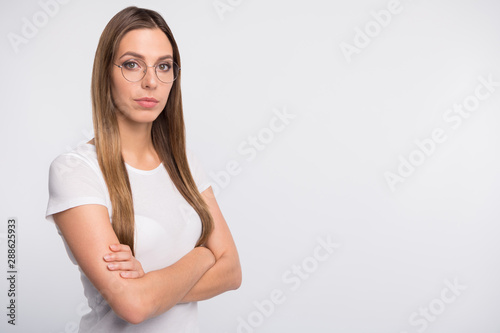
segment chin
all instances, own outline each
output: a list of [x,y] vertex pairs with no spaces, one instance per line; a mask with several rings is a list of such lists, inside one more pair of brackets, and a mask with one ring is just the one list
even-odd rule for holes
[[149,115],[137,116],[130,120],[136,121],[134,122],[145,123],[152,122],[158,118],[159,114],[160,113],[155,112],[151,112]]
[[163,110],[158,107],[153,108],[149,109],[143,108],[132,108],[126,111],[127,112],[119,111],[119,115],[123,118],[125,118],[130,121],[139,122],[150,122],[156,119]]

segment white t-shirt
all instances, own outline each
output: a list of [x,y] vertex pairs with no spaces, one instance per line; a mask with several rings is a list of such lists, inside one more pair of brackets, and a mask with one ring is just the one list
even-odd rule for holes
[[[135,219],[135,253],[145,272],[160,269],[171,265],[193,249],[201,233],[201,221],[198,215],[177,190],[163,164],[152,170],[140,170],[126,164],[132,191]],[[49,178],[49,198],[46,216],[47,221],[54,222],[52,214],[80,205],[91,204],[99,204],[107,207],[111,222],[112,209],[107,187],[98,163],[95,146],[84,142],[72,150],[56,157],[50,165]],[[167,312],[136,325],[130,324],[117,316],[102,296],[79,267],[85,295],[92,310],[81,318],[79,333],[147,332],[151,333],[160,332],[164,333],[199,332],[197,308],[197,302],[177,304]],[[186,150],[189,165],[199,191],[202,192],[210,186],[208,178],[199,161],[190,149]],[[63,241],[71,261],[78,265],[57,225],[57,230]]]

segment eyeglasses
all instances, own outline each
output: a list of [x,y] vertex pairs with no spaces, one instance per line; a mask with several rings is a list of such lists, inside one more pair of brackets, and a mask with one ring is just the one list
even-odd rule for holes
[[148,66],[143,60],[137,59],[131,59],[126,61],[121,65],[113,64],[120,68],[123,76],[127,81],[133,82],[137,82],[141,80],[145,77],[148,67],[154,67],[156,75],[159,80],[164,83],[171,83],[177,78],[179,74],[180,68],[175,62],[171,61],[167,61],[157,64],[153,66]]

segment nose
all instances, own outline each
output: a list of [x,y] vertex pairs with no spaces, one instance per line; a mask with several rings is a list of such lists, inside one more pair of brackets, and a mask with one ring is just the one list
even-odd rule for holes
[[145,88],[155,88],[158,84],[158,79],[156,75],[156,68],[153,66],[147,66],[146,69],[146,73],[141,83],[144,89]]

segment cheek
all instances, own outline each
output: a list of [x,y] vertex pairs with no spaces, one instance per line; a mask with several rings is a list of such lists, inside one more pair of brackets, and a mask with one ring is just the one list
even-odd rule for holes
[[115,83],[114,81],[111,86],[111,90],[113,101],[115,105],[118,109],[123,109],[123,108],[127,103],[127,97],[129,93],[127,90],[127,87],[120,83]]
[[172,87],[173,87],[171,84],[170,86],[166,88],[163,94],[163,96],[167,96],[166,97],[164,101],[166,106],[168,99],[170,99],[172,94]]

